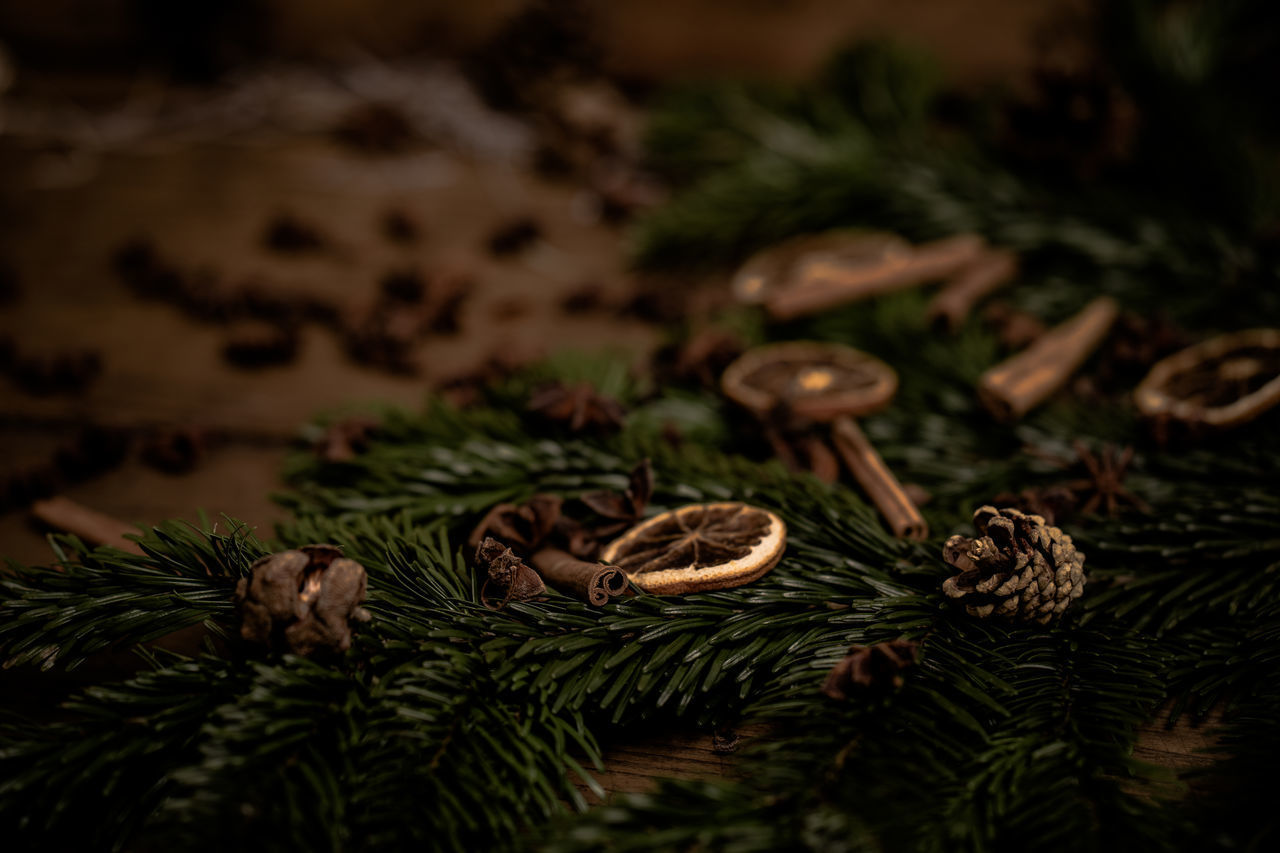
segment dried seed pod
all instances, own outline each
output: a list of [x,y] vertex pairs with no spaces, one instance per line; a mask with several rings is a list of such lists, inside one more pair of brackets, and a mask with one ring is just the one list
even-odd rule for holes
[[951,536],[944,545],[943,559],[962,573],[945,580],[943,593],[963,604],[969,614],[980,618],[999,617],[1018,622],[1032,622],[1045,625],[1059,618],[1071,602],[1082,595],[1085,583],[1083,571],[1084,554],[1075,549],[1071,537],[1039,516],[1025,514],[1016,509],[982,506],[973,515],[980,537]]
[[588,428],[599,431],[610,431],[622,428],[626,412],[620,404],[612,398],[599,393],[590,383],[584,382],[569,386],[556,382],[535,391],[528,402],[528,409],[549,421],[566,426],[572,431],[578,432]]
[[328,426],[323,435],[312,445],[317,457],[327,462],[347,462],[356,458],[366,447],[371,437],[381,424],[378,420],[367,417],[353,416],[338,421]]
[[618,567],[625,572],[632,583],[653,594],[683,594],[735,587],[756,580],[774,567],[782,557],[786,544],[786,524],[774,513],[739,502],[688,505],[663,513],[635,527],[608,545],[600,555],[601,562]]
[[1158,362],[1134,392],[1135,402],[1140,412],[1160,427],[1175,422],[1191,429],[1224,429],[1248,423],[1280,402],[1280,329],[1256,329],[1223,335],[1187,348]]
[[623,493],[604,490],[585,493],[579,498],[590,509],[607,521],[592,531],[596,537],[603,538],[614,536],[643,519],[644,510],[653,492],[653,475],[650,461],[646,458],[633,467],[629,475],[628,485]]
[[[476,566],[485,570],[487,577],[480,593],[482,603],[491,609],[500,609],[509,601],[523,601],[536,598],[547,593],[542,578],[508,547],[494,538],[485,536],[477,547],[474,561]],[[493,597],[490,592],[491,584],[502,597],[497,606],[490,603]]]
[[474,528],[468,540],[471,547],[478,547],[486,537],[492,537],[527,554],[537,550],[552,532],[561,518],[562,499],[558,496],[546,494],[535,495],[523,504],[505,503],[494,506]]
[[261,558],[250,567],[248,575],[240,580],[236,588],[235,601],[241,615],[241,638],[278,650],[306,656],[320,650],[343,652],[351,646],[350,621],[368,621],[370,614],[359,604],[364,600],[367,580],[365,569],[355,561],[341,557],[341,549],[332,545],[310,545]]
[[860,695],[868,696],[887,693],[901,687],[904,682],[903,672],[914,665],[919,644],[911,641],[899,640],[869,645],[855,645],[850,648],[847,656],[835,665],[827,677],[821,691],[829,697],[838,700],[848,700]]

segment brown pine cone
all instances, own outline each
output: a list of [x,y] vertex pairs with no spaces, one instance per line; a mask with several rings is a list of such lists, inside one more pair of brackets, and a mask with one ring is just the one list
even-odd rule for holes
[[981,618],[996,616],[1019,622],[1032,622],[1045,625],[1059,618],[1072,601],[1082,595],[1085,582],[1083,571],[1084,554],[1076,550],[1070,537],[1038,515],[1025,514],[1017,509],[984,506],[975,511],[974,522],[980,534],[977,539],[956,535],[949,538],[943,548],[944,560],[962,573],[945,580],[943,590],[946,595],[961,602],[969,614]]

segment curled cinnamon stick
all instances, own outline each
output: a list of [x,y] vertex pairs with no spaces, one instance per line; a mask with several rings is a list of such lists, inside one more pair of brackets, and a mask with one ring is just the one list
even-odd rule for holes
[[1025,350],[988,370],[979,381],[979,395],[985,406],[1000,420],[1009,421],[1018,419],[1059,389],[1099,345],[1120,312],[1118,303],[1110,297],[1101,296],[1094,299],[1073,317],[1044,333]]
[[1017,271],[1016,255],[1006,250],[996,250],[987,253],[963,269],[936,294],[927,310],[927,315],[934,326],[954,332],[959,329],[977,302],[1013,279]]
[[610,597],[619,595],[626,591],[628,584],[627,576],[617,567],[598,563],[582,561],[562,550],[555,548],[543,548],[533,554],[531,561],[544,580],[560,589],[582,597],[594,606],[603,605]]
[[94,545],[109,545],[137,555],[144,554],[141,548],[135,541],[124,538],[126,534],[137,534],[138,530],[129,524],[84,506],[64,496],[55,497],[37,501],[31,505],[31,513],[41,522],[57,530],[75,535],[85,542]]
[[905,252],[887,254],[883,261],[874,265],[843,266],[837,257],[829,259],[820,254],[801,264],[794,285],[778,292],[767,302],[768,311],[776,319],[786,320],[817,312],[834,306],[907,288],[952,275],[974,260],[984,249],[985,244],[981,236],[965,234],[921,245]]

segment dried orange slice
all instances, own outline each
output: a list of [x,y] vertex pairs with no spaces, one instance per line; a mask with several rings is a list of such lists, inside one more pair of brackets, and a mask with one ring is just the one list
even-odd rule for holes
[[774,513],[738,501],[687,505],[661,514],[638,525],[608,545],[600,555],[601,562],[616,566],[626,573],[631,582],[648,592],[656,594],[680,594],[730,588],[750,582],[762,576],[777,564],[786,548],[786,524]]

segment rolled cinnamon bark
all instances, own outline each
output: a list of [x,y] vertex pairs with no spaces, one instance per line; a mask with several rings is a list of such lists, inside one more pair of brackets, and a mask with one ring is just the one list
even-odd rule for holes
[[44,500],[37,501],[31,505],[31,513],[43,523],[57,530],[75,535],[87,543],[94,545],[109,545],[137,555],[145,553],[136,542],[124,538],[126,534],[137,534],[138,529],[124,522],[84,506],[64,496],[58,496]]
[[832,439],[836,450],[854,477],[880,512],[896,537],[917,540],[927,539],[928,525],[902,486],[853,419],[843,416],[832,423]]
[[532,555],[531,561],[544,580],[563,591],[578,595],[593,605],[603,605],[610,597],[619,595],[626,591],[628,584],[625,574],[615,566],[583,561],[562,550],[554,548],[543,548]]
[[1073,317],[1044,333],[1025,350],[990,369],[980,378],[978,390],[980,398],[989,411],[1000,420],[1009,421],[1018,419],[1058,390],[1083,363],[1102,341],[1119,313],[1118,303],[1110,297],[1101,296],[1094,299]]
[[974,260],[984,250],[985,242],[979,235],[959,235],[953,237],[921,245],[906,252],[888,254],[880,264],[851,267],[841,264],[838,257],[828,259],[820,254],[799,265],[794,285],[778,292],[767,301],[768,312],[776,319],[786,320],[813,313],[845,303],[888,293],[950,276]]
[[954,332],[962,326],[975,304],[1013,279],[1017,271],[1017,260],[1014,254],[1006,250],[993,250],[980,257],[964,268],[935,295],[927,310],[927,315],[934,326]]

